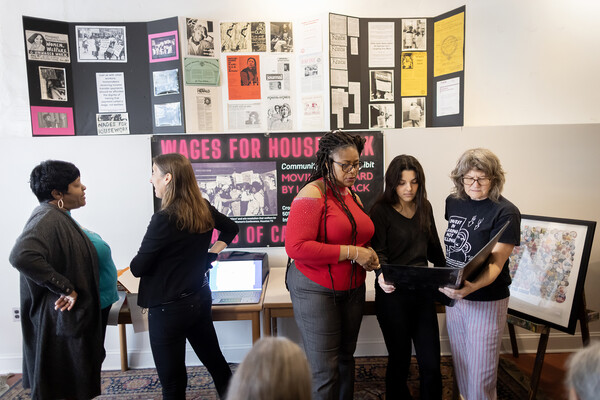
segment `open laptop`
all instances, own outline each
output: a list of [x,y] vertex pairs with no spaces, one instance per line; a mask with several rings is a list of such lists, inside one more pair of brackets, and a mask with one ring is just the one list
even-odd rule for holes
[[262,294],[264,280],[268,272],[268,259],[266,253],[256,253],[237,251],[230,252],[222,252],[213,264],[213,268],[209,272],[209,283],[212,294],[212,305],[254,304],[259,302]]

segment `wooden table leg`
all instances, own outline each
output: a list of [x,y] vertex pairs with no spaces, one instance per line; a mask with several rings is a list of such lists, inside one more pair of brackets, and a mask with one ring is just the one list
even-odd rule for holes
[[535,399],[539,383],[544,360],[546,350],[549,338],[550,328],[546,326],[543,330],[541,334],[539,342],[535,361],[531,379],[531,382],[528,399],[533,400]]
[[272,332],[271,331],[271,313],[269,308],[264,308],[263,311],[263,335],[267,336],[271,336]]
[[260,312],[257,312],[252,314],[252,339],[253,343],[254,343],[260,339]]
[[126,336],[126,324],[119,324],[119,336],[120,344],[121,366],[121,370],[126,371],[129,369],[128,366],[127,339]]
[[517,343],[515,329],[513,324],[509,323],[508,324],[508,328],[511,346],[513,357],[518,358],[519,356],[518,344]]

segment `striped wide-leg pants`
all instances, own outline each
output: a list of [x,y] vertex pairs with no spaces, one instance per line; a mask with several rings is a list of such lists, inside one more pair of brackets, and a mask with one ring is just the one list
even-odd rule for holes
[[458,300],[453,307],[446,307],[446,318],[455,374],[460,392],[465,400],[493,400],[497,398],[496,387],[500,348],[506,320],[509,297],[495,301],[480,301]]

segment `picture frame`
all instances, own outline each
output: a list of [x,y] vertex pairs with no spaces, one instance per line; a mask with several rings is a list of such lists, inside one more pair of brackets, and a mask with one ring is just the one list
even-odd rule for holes
[[578,220],[530,215],[522,215],[521,224],[521,246],[515,247],[509,258],[509,269],[512,280],[508,313],[535,323],[546,325],[569,334],[574,334],[582,301],[586,276],[596,224],[595,221]]
[[149,62],[152,63],[170,61],[179,60],[179,43],[177,30],[158,33],[148,35],[148,40]]

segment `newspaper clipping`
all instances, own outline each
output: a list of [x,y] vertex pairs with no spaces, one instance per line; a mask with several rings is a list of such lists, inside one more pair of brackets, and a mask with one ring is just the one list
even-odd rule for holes
[[232,130],[256,130],[263,129],[262,118],[260,118],[260,103],[247,103],[243,104],[228,104],[228,128]]
[[187,89],[185,97],[186,99],[185,107],[186,117],[186,129],[188,132],[209,131],[216,131],[221,129],[219,124],[220,118],[216,118],[219,112],[219,108],[220,98],[218,89],[209,87],[195,87]]
[[68,35],[64,34],[51,33],[26,30],[25,32],[25,36],[27,48],[27,54],[28,60],[37,61],[42,61],[66,63],[70,63],[70,53],[69,48]]

